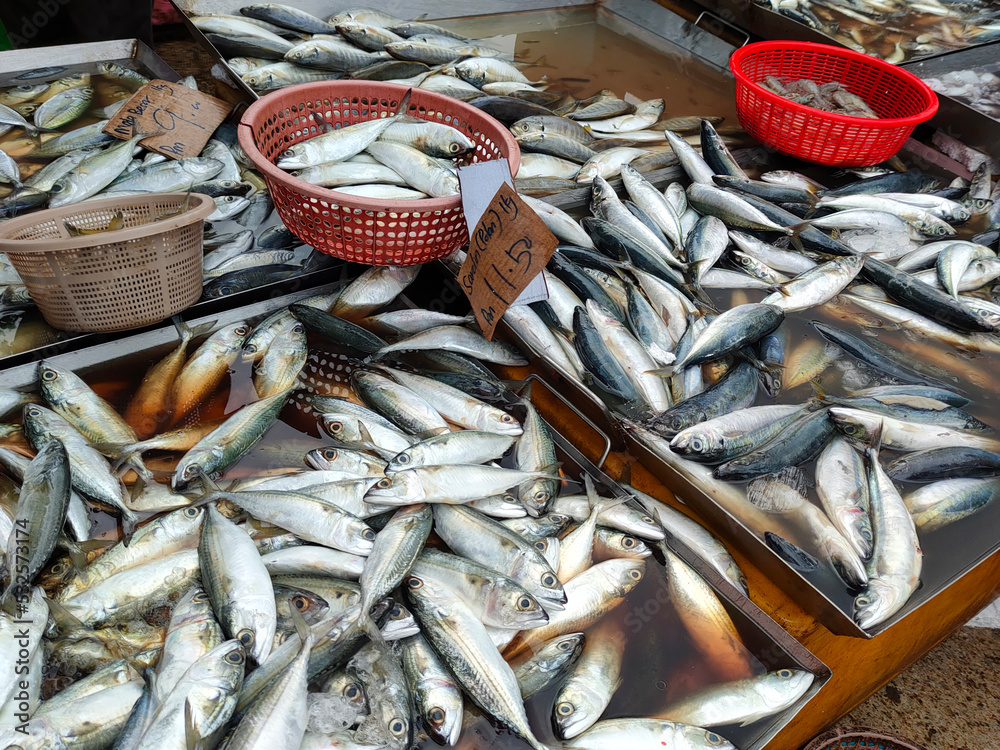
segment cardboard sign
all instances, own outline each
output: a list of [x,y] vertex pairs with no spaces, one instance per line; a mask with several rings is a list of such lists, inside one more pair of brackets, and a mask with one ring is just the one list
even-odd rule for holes
[[521,293],[535,277],[539,275],[555,251],[558,241],[541,220],[519,197],[513,188],[504,181],[491,200],[478,223],[470,233],[470,243],[466,259],[460,272],[459,280],[472,304],[473,312],[487,339],[492,340],[494,330],[504,312],[517,301]]
[[103,129],[104,133],[126,140],[140,133],[156,134],[139,142],[147,149],[177,159],[198,155],[214,132],[233,108],[227,103],[181,84],[157,79],[143,86],[122,106]]

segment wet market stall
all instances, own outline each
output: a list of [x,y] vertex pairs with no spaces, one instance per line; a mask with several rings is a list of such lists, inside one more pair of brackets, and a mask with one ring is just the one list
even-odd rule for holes
[[949,634],[1000,590],[1000,452],[993,371],[1000,355],[1000,189],[995,116],[987,100],[997,22],[989,5],[886,2],[752,5],[634,0],[441,4],[396,0],[368,9],[322,0],[248,6],[243,0],[177,0],[187,44],[209,55],[212,67],[174,69],[136,40],[0,54],[0,331],[0,434],[1,640],[0,747],[603,748],[799,748]]

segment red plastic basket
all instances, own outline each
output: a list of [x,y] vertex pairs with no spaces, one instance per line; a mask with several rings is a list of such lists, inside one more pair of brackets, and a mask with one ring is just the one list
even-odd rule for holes
[[[324,81],[283,88],[256,101],[242,116],[238,132],[240,145],[265,179],[280,218],[296,236],[319,251],[354,262],[376,265],[408,265],[422,263],[447,255],[468,241],[468,233],[460,196],[414,200],[378,200],[354,196],[310,184],[273,165],[281,153],[292,145],[315,136],[318,131],[309,110],[320,111],[335,128],[394,114],[407,86],[369,81]],[[514,139],[504,125],[475,108],[446,96],[413,88],[408,109],[409,115],[453,126],[476,142],[476,150],[463,158],[465,163],[507,158],[513,175],[517,172],[521,155]]]
[[[804,160],[834,166],[863,166],[877,164],[896,154],[918,124],[931,118],[937,112],[938,100],[933,91],[917,77],[888,63],[848,49],[810,42],[771,41],[751,44],[738,49],[730,58],[730,67],[736,79],[736,106],[739,120],[745,131],[764,145]],[[781,80],[810,79],[819,84],[836,81],[861,98],[879,115],[879,119],[860,118],[827,112],[789,101],[757,83],[773,75]]]

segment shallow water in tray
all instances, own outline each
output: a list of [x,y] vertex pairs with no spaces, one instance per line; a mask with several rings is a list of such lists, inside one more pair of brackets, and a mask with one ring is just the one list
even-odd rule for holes
[[487,16],[446,22],[449,27],[473,37],[516,37],[515,60],[530,65],[522,70],[531,81],[547,76],[551,91],[571,93],[580,99],[608,88],[620,97],[629,93],[640,99],[662,98],[666,101],[663,119],[688,115],[725,117],[725,124],[737,126],[734,101],[734,82],[732,77],[695,58],[682,46],[684,39],[674,43],[660,40],[655,48],[643,42],[643,30],[611,13],[592,9],[577,9],[566,11],[540,11]]
[[[648,558],[643,580],[609,617],[626,635],[621,685],[603,718],[655,715],[669,703],[705,685],[725,680],[732,666],[725,653],[699,652],[692,643],[667,593],[665,568],[658,558]],[[301,392],[291,400],[272,429],[243,459],[226,471],[219,480],[221,484],[237,477],[264,473],[278,473],[305,468],[303,457],[306,451],[333,442],[319,431],[316,418],[302,407]],[[161,359],[167,351],[159,350],[116,361],[82,375],[98,394],[108,399],[118,409],[123,411],[148,367]],[[306,391],[348,396],[349,372],[357,362],[325,347],[321,340],[310,340],[310,363],[306,369]],[[223,417],[254,399],[250,364],[237,362],[215,392],[189,420],[188,424]],[[797,666],[783,650],[772,643],[738,608],[725,604],[749,652],[742,667],[747,674]],[[471,719],[458,747],[526,748],[521,740],[470,712]],[[557,742],[551,729],[555,688],[542,692],[528,701],[527,710],[534,730],[543,742]],[[757,741],[768,725],[768,720],[748,727],[721,727],[718,732],[744,748]],[[582,493],[581,485],[569,479],[581,479],[571,459],[560,455],[565,480],[561,494]],[[179,454],[147,453],[147,465],[164,473],[164,479]],[[96,511],[95,535],[117,538],[117,525],[113,517]],[[49,665],[46,695],[72,681],[74,674],[56,676]],[[151,622],[162,626],[166,610],[159,610]],[[437,747],[426,738],[420,747]]]

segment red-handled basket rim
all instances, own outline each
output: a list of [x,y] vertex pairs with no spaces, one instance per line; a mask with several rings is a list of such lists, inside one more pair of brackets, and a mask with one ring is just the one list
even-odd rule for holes
[[[303,195],[339,205],[347,205],[374,212],[427,213],[459,208],[461,204],[461,195],[410,200],[366,198],[318,186],[301,179],[269,162],[256,146],[253,134],[255,122],[272,114],[274,100],[293,92],[307,98],[337,97],[362,92],[364,96],[401,98],[408,90],[412,91],[410,104],[433,105],[437,109],[471,116],[475,119],[492,118],[484,112],[463,102],[441,94],[403,85],[369,81],[340,81],[332,80],[300,84],[283,88],[259,98],[242,115],[237,131],[239,143],[249,158],[266,179],[282,182]],[[511,176],[516,175],[520,164],[520,151],[515,139],[499,120],[495,135],[505,144]]]
[[[730,57],[730,69],[738,82],[752,89],[761,97],[788,110],[834,122],[855,125],[860,121],[865,123],[866,127],[878,130],[903,127],[913,127],[928,120],[937,113],[939,101],[934,91],[917,76],[885,61],[844,47],[812,42],[796,42],[784,40],[751,43],[738,49]],[[743,71],[743,62],[755,53],[772,50],[785,52],[800,51],[830,54],[875,68],[911,85],[919,91],[926,103],[924,109],[917,114],[898,118],[862,118],[830,112],[803,105],[780,96],[749,78]]]

